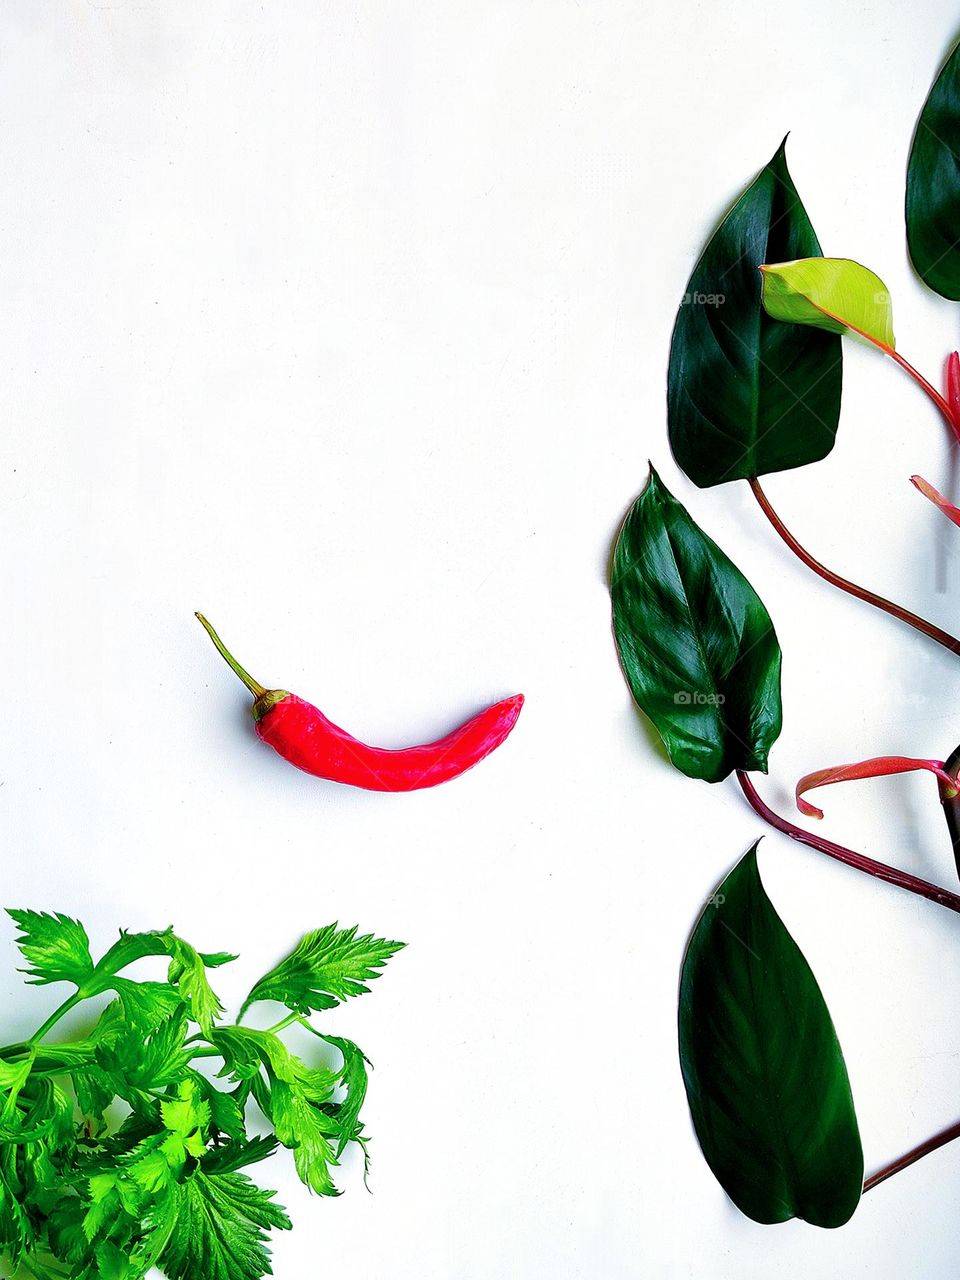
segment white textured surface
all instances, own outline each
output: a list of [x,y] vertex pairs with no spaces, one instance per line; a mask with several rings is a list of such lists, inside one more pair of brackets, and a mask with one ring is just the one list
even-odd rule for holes
[[[0,750],[5,902],[77,913],[101,944],[119,927],[176,926],[199,945],[243,952],[218,985],[232,999],[304,929],[339,917],[411,942],[372,995],[328,1017],[377,1062],[366,1113],[374,1141],[373,1198],[350,1163],[340,1202],[309,1200],[279,1156],[267,1167],[296,1221],[275,1252],[279,1280],[347,1263],[355,1280],[632,1280],[636,1277],[930,1277],[956,1274],[959,1144],[872,1193],[842,1232],[757,1227],[735,1213],[703,1164],[690,1131],[675,1052],[675,987],[684,943],[701,901],[761,828],[730,786],[708,789],[669,771],[631,708],[609,635],[606,565],[613,533],[653,456],[665,479],[752,579],[774,616],[785,650],[785,728],[764,794],[785,809],[792,780],[808,768],[885,751],[944,755],[960,737],[960,668],[933,646],[823,587],[776,545],[742,486],[696,492],[673,467],[665,438],[664,377],[675,305],[712,221],[791,129],[789,163],[827,252],[861,257],[891,285],[900,348],[933,376],[958,338],[958,310],[922,292],[905,261],[902,178],[914,118],[957,22],[954,5],[812,1],[800,11],[762,3],[470,2],[96,5],[7,0],[0,15],[0,573],[6,729]],[[955,1119],[960,1111],[960,929],[957,918],[770,837],[760,858],[768,888],[822,980],[847,1052],[870,1168]],[[869,351],[848,349],[841,440],[828,462],[767,484],[788,523],[829,563],[956,626],[960,536],[906,484],[911,471],[945,484],[947,451],[940,421],[903,376]],[[396,798],[336,789],[292,772],[252,737],[243,694],[192,617],[202,607],[258,678],[294,689],[363,736],[393,744],[442,732],[484,703],[521,689],[529,700],[513,739],[474,773],[437,791]],[[929,777],[825,792],[826,832],[948,885],[956,877]],[[11,1039],[54,998],[22,989],[7,928],[2,931],[0,989]],[[937,546],[950,593],[937,591]]]

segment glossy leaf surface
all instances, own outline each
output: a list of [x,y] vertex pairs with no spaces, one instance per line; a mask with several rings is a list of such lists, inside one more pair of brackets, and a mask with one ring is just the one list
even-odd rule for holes
[[890,293],[884,282],[871,270],[852,260],[816,257],[767,265],[761,268],[763,306],[775,320],[813,326],[841,335],[851,330],[888,352],[895,349]]
[[771,1223],[798,1217],[818,1226],[835,1227],[846,1223],[858,1205],[863,1181],[863,1157],[851,1090],[843,1057],[826,1004],[811,969],[768,899],[760,879],[754,846],[715,892],[691,938],[682,969],[679,1017],[681,1067],[695,1129],[705,1158],[724,1189],[741,1211],[758,1222]]
[[906,196],[906,223],[909,252],[914,266],[924,283],[946,299],[960,300],[960,104],[960,49],[959,45],[952,53],[935,81],[919,117],[908,162]]
[[809,329],[785,327],[774,322],[762,309],[759,267],[762,263],[820,255],[820,245],[789,174],[783,145],[729,212],[707,245],[691,277],[673,331],[668,379],[668,421],[671,446],[679,466],[701,488],[805,465],[825,457],[834,445],[840,409],[842,372],[841,344],[835,336]]
[[781,730],[780,672],[782,655],[770,617],[753,588],[727,556],[695,523],[651,468],[650,480],[625,519],[615,550],[611,589],[615,635],[622,667],[636,702],[658,729],[673,764],[689,776],[716,783],[736,769],[766,770],[768,751]]

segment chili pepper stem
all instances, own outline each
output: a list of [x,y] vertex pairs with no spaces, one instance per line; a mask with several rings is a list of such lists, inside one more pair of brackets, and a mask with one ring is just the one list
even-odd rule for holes
[[960,914],[960,896],[950,891],[809,832],[784,819],[763,802],[747,773],[738,769],[736,776],[746,798],[755,812],[774,828],[798,842],[813,848],[860,871],[930,900]]
[[202,613],[196,611],[195,615],[207,632],[216,648],[223,658],[252,694],[257,701],[267,695],[268,690],[252,678],[227,649],[210,623]]
[[953,653],[960,655],[960,640],[944,630],[904,608],[871,591],[856,584],[829,569],[811,555],[788,529],[772,506],[758,480],[755,476],[749,480],[750,487],[764,514],[784,542],[804,564],[819,576],[838,588],[911,626]]

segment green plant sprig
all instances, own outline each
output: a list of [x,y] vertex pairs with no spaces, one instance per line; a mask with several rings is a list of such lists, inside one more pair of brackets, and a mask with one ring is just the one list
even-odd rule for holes
[[[331,925],[306,935],[289,956],[256,983],[243,1008],[268,1000],[286,1006],[287,1014],[266,1031],[222,1021],[223,1010],[206,973],[237,958],[225,953],[200,953],[171,930],[126,933],[95,963],[84,926],[65,915],[11,909],[30,984],[70,983],[75,989],[28,1039],[0,1048],[0,1250],[18,1280],[142,1280],[154,1266],[171,1280],[254,1280],[271,1273],[268,1232],[292,1226],[284,1209],[244,1171],[283,1146],[291,1149],[300,1179],[320,1195],[337,1195],[332,1173],[349,1143],[368,1149],[360,1114],[367,1086],[368,1060],[352,1041],[316,1030],[310,1016],[369,990],[369,983],[403,944]],[[47,1040],[56,1026],[74,1008],[107,992],[113,996],[86,1034],[61,1042]],[[308,1064],[279,1037],[290,1026],[306,1027],[332,1051],[318,1064]],[[133,980],[121,971],[150,955],[168,960],[165,981]]]

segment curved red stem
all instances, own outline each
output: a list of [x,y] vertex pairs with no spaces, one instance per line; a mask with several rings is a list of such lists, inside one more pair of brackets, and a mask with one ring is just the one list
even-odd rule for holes
[[854,583],[829,569],[811,555],[786,527],[772,506],[757,478],[751,478],[749,484],[757,501],[770,523],[785,543],[804,564],[822,578],[841,590],[871,605],[909,625],[955,654],[960,654],[960,640],[934,624],[877,594]]
[[954,437],[958,438],[958,427],[952,407],[943,396],[903,357],[895,349],[884,346],[882,349],[915,381],[934,403],[944,418]]
[[[925,881],[807,832],[784,819],[768,807],[759,796],[748,775],[742,771],[737,771],[737,779],[748,801],[755,812],[771,826],[794,839],[859,870],[938,903],[956,912],[960,912],[960,896]],[[960,1136],[960,1123],[956,1123],[920,1144],[873,1174],[865,1180],[863,1190],[867,1191],[934,1151]]]
[[960,914],[960,895],[818,836],[795,825],[772,810],[761,799],[747,773],[738,769],[736,776],[745,796],[755,812],[772,827],[793,839],[869,875],[923,897]]

